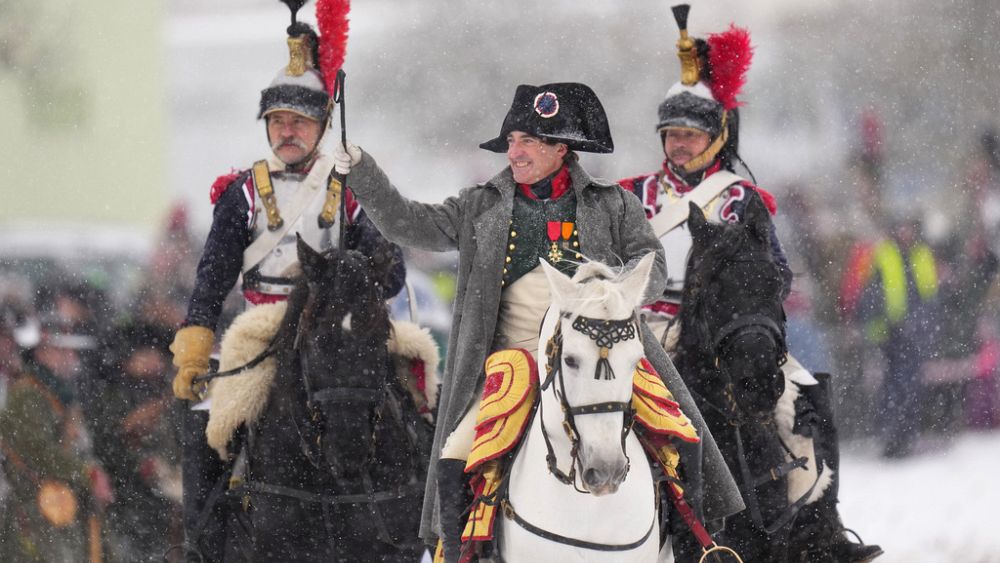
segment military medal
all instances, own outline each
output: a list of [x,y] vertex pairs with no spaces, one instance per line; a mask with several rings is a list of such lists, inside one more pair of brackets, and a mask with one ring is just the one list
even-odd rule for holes
[[562,221],[549,221],[547,224],[547,235],[551,242],[551,246],[548,255],[549,263],[556,263],[563,260],[563,252],[559,247],[558,242],[561,238],[562,234]]
[[560,246],[560,241],[565,240],[570,240],[574,233],[575,224],[573,222],[553,221],[547,222],[547,234],[551,244],[548,254],[549,261],[554,264],[563,260],[564,254]]

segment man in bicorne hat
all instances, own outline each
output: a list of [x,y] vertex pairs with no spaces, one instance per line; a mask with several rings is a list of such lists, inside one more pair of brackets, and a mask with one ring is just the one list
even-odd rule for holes
[[[261,93],[258,118],[264,118],[271,157],[255,162],[250,168],[218,178],[212,187],[213,221],[197,270],[197,277],[183,327],[177,332],[170,348],[178,371],[173,382],[173,392],[178,399],[195,400],[204,392],[206,384],[193,384],[194,378],[207,372],[223,301],[241,276],[243,294],[249,306],[286,300],[301,272],[296,249],[297,236],[318,252],[337,247],[341,224],[345,221],[345,247],[371,256],[385,241],[352,196],[333,173],[333,159],[320,149],[330,116],[330,80],[317,65],[319,38],[309,25],[296,21],[288,28],[290,61]],[[204,432],[208,411],[187,411],[182,418],[184,447],[185,521],[187,534],[201,534],[203,530],[194,528],[209,491],[225,468],[205,443]],[[395,263],[390,281],[384,289],[386,297],[394,296],[403,286],[405,274],[401,251],[397,245],[391,245]],[[222,542],[202,541],[201,547],[219,548]],[[346,215],[340,215],[341,197],[346,198]],[[210,559],[222,556],[205,552]]]
[[[653,222],[665,252],[668,273],[667,290],[645,309],[647,323],[668,352],[674,352],[680,329],[678,317],[692,237],[686,223],[688,201],[696,201],[710,221],[717,223],[743,223],[750,200],[760,200],[772,215],[778,211],[775,197],[755,184],[733,174],[737,161],[746,167],[738,153],[739,116],[737,100],[753,55],[748,31],[734,26],[722,33],[709,35],[707,40],[691,38],[687,33],[688,5],[678,5],[673,10],[682,34],[677,44],[682,67],[681,81],[672,86],[659,106],[657,130],[665,158],[659,171],[621,180],[620,184],[639,199],[648,218]],[[790,560],[837,562],[869,561],[882,553],[880,546],[851,543],[847,539],[836,507],[839,481],[839,452],[827,379],[818,380],[790,356],[782,369],[787,380],[797,384],[819,421],[815,452],[827,471],[833,472],[832,481],[821,498],[801,508],[792,531],[793,552]],[[771,253],[784,278],[783,297],[789,294],[792,274],[772,222],[770,236]],[[657,219],[677,204],[684,207],[683,219],[667,222]]]
[[[459,250],[458,287],[432,457],[431,471],[425,494],[421,536],[428,540],[441,537],[446,561],[458,561],[466,506],[464,468],[472,445],[479,398],[485,376],[483,366],[488,354],[501,348],[524,348],[536,354],[540,323],[551,299],[540,259],[571,275],[581,260],[588,259],[633,269],[644,255],[656,253],[645,297],[650,301],[663,293],[665,278],[663,250],[645,221],[640,202],[613,184],[592,178],[579,164],[576,152],[611,153],[613,145],[604,109],[591,88],[579,83],[556,83],[539,86],[519,85],[499,135],[479,147],[507,155],[508,166],[484,184],[467,188],[437,205],[406,200],[390,183],[371,155],[352,145],[334,150],[338,172],[349,173],[352,188],[388,239],[434,251]],[[722,494],[703,503],[707,519],[720,519],[742,508],[734,484],[678,376],[648,330],[643,329],[646,354],[697,426],[703,443],[683,453],[700,462],[704,476],[691,466],[688,488],[699,504],[701,486],[731,488],[732,495]]]

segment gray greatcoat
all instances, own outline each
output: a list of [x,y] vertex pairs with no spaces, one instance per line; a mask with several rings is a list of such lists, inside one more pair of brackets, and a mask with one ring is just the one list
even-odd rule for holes
[[[428,480],[426,486],[420,536],[433,541],[439,529],[435,467],[442,445],[474,402],[483,376],[483,366],[493,344],[501,296],[501,279],[516,186],[509,166],[484,184],[466,188],[438,205],[409,201],[396,190],[371,156],[366,153],[350,173],[348,184],[384,237],[399,244],[434,251],[459,250],[457,289]],[[632,269],[647,252],[657,253],[644,298],[650,302],[661,296],[667,281],[663,250],[646,219],[639,200],[616,185],[592,178],[575,162],[568,165],[577,200],[576,220],[581,253],[592,260]],[[719,519],[744,509],[737,487],[680,376],[647,327],[643,324],[643,338],[646,354],[702,437],[700,445],[681,445],[688,494],[693,505],[702,508],[708,521]]]

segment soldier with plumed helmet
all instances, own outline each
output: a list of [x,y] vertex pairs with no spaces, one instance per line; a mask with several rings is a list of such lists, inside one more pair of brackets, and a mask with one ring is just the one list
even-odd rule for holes
[[[178,371],[172,384],[176,398],[192,401],[201,398],[207,386],[194,380],[207,372],[223,301],[240,278],[247,306],[285,301],[301,273],[295,244],[299,237],[318,252],[335,248],[344,236],[343,247],[371,256],[386,242],[333,169],[334,160],[322,148],[334,104],[331,98],[343,56],[335,53],[338,38],[323,38],[307,24],[297,20],[297,13],[306,0],[282,0],[291,9],[292,21],[288,33],[289,64],[280,69],[268,87],[261,92],[258,119],[263,119],[270,155],[247,168],[217,178],[211,189],[213,220],[197,270],[197,277],[183,326],[178,330],[170,348]],[[197,525],[208,492],[226,468],[204,442],[206,410],[187,411],[182,419],[184,440],[185,520],[187,534],[203,534]],[[386,298],[396,295],[404,284],[405,269],[400,248],[391,244],[394,263],[391,279],[383,289]],[[224,539],[200,543],[220,550]],[[221,555],[203,552],[210,559]],[[318,17],[338,17],[317,13]]]
[[[647,321],[668,352],[673,352],[678,340],[678,317],[692,239],[686,220],[689,200],[697,203],[710,221],[717,223],[743,223],[751,200],[759,200],[773,216],[778,210],[775,197],[752,182],[734,174],[738,163],[749,171],[739,154],[739,99],[752,59],[749,31],[735,26],[702,39],[689,36],[687,26],[689,6],[684,4],[672,7],[681,34],[676,46],[681,64],[681,80],[671,86],[658,108],[656,129],[665,159],[658,171],[624,179],[618,183],[638,198],[664,249],[668,271],[667,290],[645,309]],[[867,562],[883,553],[879,546],[848,541],[836,506],[839,486],[839,451],[828,382],[819,382],[790,355],[782,368],[786,380],[802,389],[803,409],[796,400],[796,416],[808,413],[820,420],[815,440],[817,461],[833,474],[832,481],[820,497],[800,509],[792,531],[792,560],[835,562]],[[780,269],[784,280],[783,297],[789,294],[792,274],[772,222],[769,237],[773,261]],[[673,213],[679,205],[684,213]]]

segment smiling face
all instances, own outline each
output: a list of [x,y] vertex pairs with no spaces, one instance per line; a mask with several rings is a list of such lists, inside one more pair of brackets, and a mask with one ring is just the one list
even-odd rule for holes
[[312,154],[319,140],[322,128],[319,122],[290,111],[278,110],[267,115],[267,127],[268,139],[275,155],[288,166],[293,166],[301,163]]
[[568,150],[566,145],[561,143],[547,144],[541,139],[519,131],[514,131],[507,135],[508,148],[507,154],[515,182],[522,184],[533,184],[556,172],[563,165],[563,160]]

